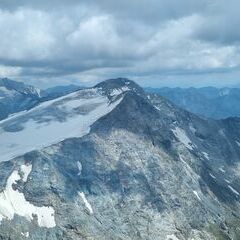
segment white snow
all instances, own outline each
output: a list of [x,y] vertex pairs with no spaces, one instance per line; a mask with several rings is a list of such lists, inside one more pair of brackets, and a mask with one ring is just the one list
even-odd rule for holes
[[205,158],[209,160],[209,154],[205,152],[202,152],[202,154],[203,154]]
[[41,90],[39,88],[35,88],[36,94],[37,92],[38,97],[41,97]]
[[7,118],[0,121],[0,124],[7,122],[11,120],[16,119],[20,117],[25,115],[26,113],[30,113],[38,111],[39,109],[43,109],[55,103],[63,100],[67,100],[67,99],[76,97],[78,92],[75,92],[68,94],[58,98],[52,100],[46,101],[29,110],[24,110],[20,112],[12,114]]
[[240,195],[239,192],[229,185],[228,184],[229,189],[234,193],[237,195]]
[[188,149],[193,150],[192,142],[191,141],[187,135],[186,134],[184,130],[178,127],[177,127],[171,131],[174,133],[174,134],[177,139],[178,137],[178,140],[184,144]]
[[227,172],[222,168],[224,167],[220,167],[219,170],[220,171],[223,173]]
[[220,93],[219,91],[219,96],[224,96],[229,95],[230,91],[230,89],[228,88],[223,88],[225,89],[221,89]]
[[216,179],[216,177],[212,174],[210,173],[209,175],[214,179]]
[[29,232],[24,233],[22,232],[21,231],[21,235],[27,238],[29,237]]
[[201,199],[197,191],[193,191],[194,194],[198,199],[199,200],[201,201]]
[[[81,137],[89,133],[92,124],[100,118],[111,111],[120,103],[121,99],[109,105],[108,99],[98,94],[96,94],[92,97],[88,99],[75,99],[78,94],[74,93],[71,94],[60,98],[43,103],[34,108],[29,111],[22,112],[15,115],[6,120],[0,121],[0,161],[5,161],[24,154],[25,153],[34,150],[43,148],[71,137]],[[66,116],[66,121],[60,121],[53,119],[49,122],[38,122],[31,119],[24,123],[24,129],[17,132],[6,132],[1,127],[2,124],[6,125],[7,123],[11,124],[11,120],[17,121],[23,117],[28,116],[27,114],[31,113],[31,115],[38,114],[38,112],[50,106],[52,104],[60,104],[59,108],[64,108],[71,113],[73,108],[83,106],[85,107],[95,105],[97,106],[85,114],[68,114],[71,116]],[[69,98],[74,96],[74,99]]]
[[110,96],[116,96],[121,94],[125,92],[130,90],[129,87],[125,86],[121,88],[119,88],[113,89],[111,93],[110,92]]
[[240,148],[240,142],[238,141],[236,141],[237,144]]
[[231,182],[227,179],[224,179],[225,182],[229,184]]
[[29,175],[32,170],[32,165],[30,164],[28,165],[21,165],[20,169],[22,173],[23,174],[22,179],[24,182],[27,182],[27,179]]
[[196,132],[196,128],[195,128],[191,125],[190,124],[189,128],[194,135]]
[[224,130],[225,129],[221,129],[217,132],[224,137],[226,137]]
[[179,240],[179,238],[178,238],[173,234],[169,235],[167,235],[166,240]]
[[93,210],[91,205],[86,198],[85,194],[83,193],[85,192],[78,192],[79,195],[82,199],[84,203],[90,214],[93,214]]
[[79,173],[78,171],[78,175],[81,175],[82,169],[82,165],[80,161],[77,161],[77,165]]
[[[17,184],[17,181],[21,179],[19,172],[15,169],[9,177],[7,181],[6,187],[4,191],[0,193],[0,223],[4,219],[12,220],[15,214],[24,217],[29,221],[33,221],[33,215],[36,215],[38,224],[41,227],[51,228],[56,226],[54,215],[55,210],[51,207],[39,207],[35,206],[26,200],[24,194],[18,190],[13,188],[13,184]],[[33,167],[30,165],[28,166],[21,166],[21,170],[23,174],[22,180],[27,181],[28,176],[30,172],[28,171]]]

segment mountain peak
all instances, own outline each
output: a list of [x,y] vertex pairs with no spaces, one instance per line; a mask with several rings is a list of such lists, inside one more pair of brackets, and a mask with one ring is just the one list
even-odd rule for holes
[[1,87],[5,87],[8,90],[13,90],[25,95],[30,95],[39,98],[41,97],[41,93],[40,95],[41,90],[33,86],[25,84],[26,83],[15,81],[7,78],[3,78],[1,79],[0,80],[0,85]]
[[138,94],[144,95],[144,90],[137,84],[133,81],[126,78],[117,78],[115,79],[109,79],[102,82],[96,85],[95,84],[95,88],[101,89],[109,98],[113,98],[118,95],[125,92],[130,91],[132,91]]

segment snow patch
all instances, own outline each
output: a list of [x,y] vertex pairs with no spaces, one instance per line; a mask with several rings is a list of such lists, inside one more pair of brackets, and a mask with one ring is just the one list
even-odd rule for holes
[[225,96],[229,95],[230,91],[230,89],[226,88],[222,89],[221,90],[219,93],[219,96],[223,97],[221,96]]
[[15,169],[9,177],[7,181],[6,187],[4,191],[0,193],[0,224],[3,219],[12,220],[15,214],[24,217],[29,221],[33,221],[33,216],[36,215],[38,224],[41,227],[52,228],[56,226],[54,215],[55,211],[52,207],[39,207],[35,206],[26,200],[24,194],[17,189],[13,189],[13,184],[17,184],[19,180],[27,181],[28,176],[32,168],[31,164],[26,166],[21,166],[20,170],[23,174],[22,179],[19,173],[20,172]]
[[240,142],[239,141],[235,141],[238,146],[240,147]]
[[194,135],[196,132],[196,128],[195,128],[191,125],[190,124],[189,128]]
[[176,127],[176,128],[172,130],[172,131],[177,139],[185,145],[188,149],[193,150],[193,145],[191,141],[187,135],[186,134],[184,130],[178,127]]
[[22,232],[21,231],[21,235],[27,238],[29,237],[29,232],[24,233]]
[[110,94],[110,96],[113,96],[111,97],[119,95],[125,92],[130,90],[130,88],[126,86],[123,86],[125,87],[115,89],[114,88]]
[[20,169],[22,173],[23,174],[22,179],[24,182],[27,182],[27,179],[29,175],[32,170],[32,165],[28,164],[30,165],[22,165],[20,168]]
[[212,179],[216,179],[216,178],[213,174],[210,173],[210,175],[209,173],[210,177],[214,178]]
[[229,185],[228,184],[228,188],[234,193],[239,196],[240,195],[239,192]]
[[229,184],[231,182],[227,179],[224,179],[225,182]]
[[178,238],[173,234],[169,235],[167,235],[166,240],[179,240],[179,238]]
[[220,167],[219,170],[220,171],[223,173],[227,172],[222,168],[224,167]]
[[88,210],[90,214],[93,214],[93,210],[91,205],[86,198],[85,194],[83,193],[85,192],[78,192],[79,195],[82,199],[85,205],[85,206]]
[[201,199],[197,191],[193,191],[194,195],[198,198],[199,201],[201,201]]
[[226,137],[223,129],[221,129],[217,132],[224,137]]
[[209,154],[205,152],[202,152],[202,154],[203,154],[205,158],[209,160]]
[[77,161],[78,173],[78,175],[81,175],[82,169],[82,165],[80,161]]

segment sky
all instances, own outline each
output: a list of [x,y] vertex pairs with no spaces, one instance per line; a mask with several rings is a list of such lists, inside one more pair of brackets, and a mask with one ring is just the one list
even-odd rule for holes
[[125,0],[118,1],[112,0],[0,0],[0,77],[7,77],[44,88],[57,85],[75,84],[88,86],[109,78],[124,77],[134,80],[142,86],[158,87],[165,86],[195,87],[210,86],[224,87],[229,86],[240,87],[240,16],[239,12],[240,6],[239,0]]

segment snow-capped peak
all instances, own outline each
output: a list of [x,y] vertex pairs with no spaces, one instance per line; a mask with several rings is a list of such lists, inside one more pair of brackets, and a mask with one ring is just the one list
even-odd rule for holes
[[128,79],[124,78],[119,78],[115,79],[111,79],[101,82],[94,87],[100,90],[111,99],[113,99],[125,92],[130,91],[134,92],[141,95],[144,95],[144,92],[142,88],[134,82]]
[[25,84],[25,83],[14,81],[7,78],[3,78],[1,79],[0,80],[0,85],[1,89],[5,89],[5,92],[13,91],[17,92],[21,94],[30,95],[30,96],[40,98],[41,96],[41,90],[33,86]]

